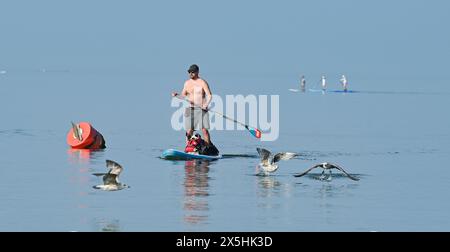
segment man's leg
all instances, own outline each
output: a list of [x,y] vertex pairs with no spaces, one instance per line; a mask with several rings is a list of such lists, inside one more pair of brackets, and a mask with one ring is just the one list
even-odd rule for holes
[[202,110],[201,119],[201,125],[203,136],[203,137],[205,141],[208,146],[211,145],[210,135],[208,130],[210,127],[209,112]]
[[186,132],[186,142],[188,142],[192,136],[194,131],[193,129],[188,129]]
[[186,138],[186,143],[188,143],[193,134],[195,126],[194,122],[195,122],[194,112],[193,109],[189,108],[186,108],[185,111],[185,120]]

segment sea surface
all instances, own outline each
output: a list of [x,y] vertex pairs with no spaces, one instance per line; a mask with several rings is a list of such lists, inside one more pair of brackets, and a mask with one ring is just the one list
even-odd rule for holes
[[[450,159],[450,118],[447,111],[450,106],[450,90],[431,90],[410,80],[359,78],[358,83],[348,75],[350,89],[359,93],[292,92],[288,89],[298,88],[298,81],[279,73],[263,72],[254,75],[246,73],[236,74],[204,73],[214,94],[224,97],[228,95],[279,95],[279,136],[276,141],[264,142],[258,140],[244,130],[211,130],[212,139],[222,154],[232,155],[217,161],[168,161],[158,157],[167,148],[184,149],[184,132],[171,128],[171,116],[178,109],[171,106],[170,91],[180,91],[186,75],[177,71],[161,73],[129,69],[119,71],[92,69],[6,69],[1,75],[0,127],[0,231],[363,231],[450,231],[449,163]],[[105,137],[107,149],[99,151],[71,150],[65,141],[72,122],[90,122]],[[295,159],[279,162],[280,168],[270,176],[256,176],[259,160],[257,146],[274,152],[286,151],[299,153]],[[91,174],[106,172],[105,159],[114,160],[124,167],[120,180],[131,188],[110,192],[93,189],[102,179]],[[291,176],[321,162],[336,163],[361,180],[352,181],[334,169],[331,181],[318,180],[321,170],[317,169],[306,176],[298,178]],[[339,89],[337,74],[328,89]],[[306,88],[319,88],[311,79]]]

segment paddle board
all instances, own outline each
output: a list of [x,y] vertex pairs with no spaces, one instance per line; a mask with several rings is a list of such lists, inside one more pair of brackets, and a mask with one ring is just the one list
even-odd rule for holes
[[310,92],[327,92],[321,89],[309,89]]
[[327,93],[331,92],[338,93],[357,93],[360,91],[350,90],[345,91],[343,90],[330,90],[314,89],[309,89],[310,92],[320,92]]
[[345,90],[332,90],[327,92],[343,93],[358,93],[358,91],[352,90],[343,91]]
[[299,90],[297,89],[289,89],[289,91],[295,92],[299,92]]
[[181,151],[173,149],[167,149],[162,153],[161,157],[162,159],[173,160],[189,160],[196,159],[213,160],[222,158],[222,155],[214,156],[203,155],[197,154],[192,154],[186,153],[183,151]]

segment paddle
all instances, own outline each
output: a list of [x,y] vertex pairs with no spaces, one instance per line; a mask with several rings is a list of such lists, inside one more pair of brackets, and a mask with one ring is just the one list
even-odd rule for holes
[[[257,138],[261,138],[261,134],[262,134],[260,130],[256,128],[250,126],[240,122],[225,115],[219,112],[208,109],[206,110],[217,114],[228,120],[229,120],[241,125],[247,129],[253,136]],[[177,95],[174,96],[182,100],[186,101],[190,103],[190,101],[185,98],[182,97],[177,94]],[[200,108],[200,106],[194,105],[195,107]]]

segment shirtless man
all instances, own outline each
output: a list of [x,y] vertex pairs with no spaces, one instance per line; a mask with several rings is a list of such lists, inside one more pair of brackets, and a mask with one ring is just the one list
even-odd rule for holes
[[[190,107],[185,109],[185,124],[187,141],[189,141],[195,129],[201,128],[203,133],[203,137],[207,145],[211,145],[210,135],[208,130],[210,126],[209,119],[209,114],[207,110],[212,98],[212,94],[209,88],[207,81],[199,77],[199,67],[194,64],[189,67],[188,71],[190,79],[189,79],[184,83],[184,87],[181,93],[181,98],[187,97],[190,103]],[[172,96],[176,96],[179,94],[173,91]]]
[[300,87],[302,92],[305,92],[306,82],[304,74],[301,78],[301,80]]

